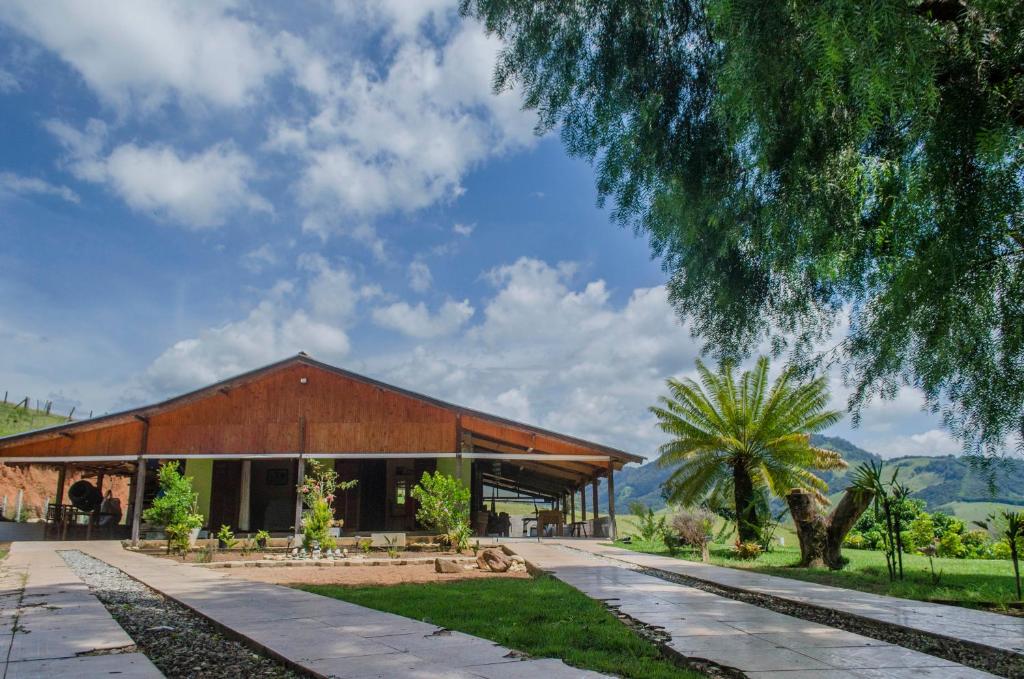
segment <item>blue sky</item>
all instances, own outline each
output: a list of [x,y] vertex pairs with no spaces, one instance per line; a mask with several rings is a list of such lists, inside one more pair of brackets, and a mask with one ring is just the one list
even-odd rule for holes
[[[566,157],[556,135],[535,136],[533,113],[522,111],[515,91],[495,96],[489,87],[497,44],[476,25],[459,18],[451,0],[306,3],[299,12],[269,3],[38,2],[9,0],[0,9],[0,389],[95,413],[158,399],[306,350],[317,358],[430,394],[651,455],[661,440],[646,412],[667,376],[689,374],[701,347],[666,305],[662,272],[643,239],[610,222],[608,212],[597,208],[593,172],[586,162]],[[882,454],[936,454],[958,449],[909,388],[892,402],[872,405],[855,431],[846,420],[831,431]],[[838,375],[831,376],[838,407],[848,393]]]

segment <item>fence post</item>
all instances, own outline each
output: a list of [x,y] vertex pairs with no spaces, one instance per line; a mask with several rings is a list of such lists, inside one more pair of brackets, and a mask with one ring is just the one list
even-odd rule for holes
[[23,489],[19,489],[17,497],[16,506],[16,513],[14,518],[15,522],[21,522],[21,518],[23,501]]
[[4,495],[2,501],[2,506],[0,506],[0,517],[6,517],[7,507],[7,497],[8,496]]

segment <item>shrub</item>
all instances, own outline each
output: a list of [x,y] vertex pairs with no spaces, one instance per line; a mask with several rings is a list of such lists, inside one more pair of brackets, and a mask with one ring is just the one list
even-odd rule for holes
[[425,471],[420,481],[411,491],[411,497],[419,503],[416,515],[417,521],[429,529],[437,531],[448,545],[460,551],[468,545],[468,540],[472,532],[469,524],[470,490],[454,477],[438,472],[434,474]]
[[919,550],[929,547],[937,536],[934,522],[931,516],[926,513],[922,513],[909,524],[909,528],[904,542],[908,550]]
[[311,550],[315,543],[324,549],[336,547],[336,543],[330,535],[330,529],[334,520],[334,509],[333,504],[337,490],[347,490],[355,486],[357,481],[338,482],[338,473],[332,468],[321,464],[315,460],[309,460],[305,479],[298,489],[306,509],[302,515],[303,548]]
[[161,465],[158,474],[159,485],[161,492],[149,508],[143,512],[143,519],[147,522],[163,527],[168,539],[168,552],[173,548],[183,554],[191,548],[191,532],[201,527],[203,522],[203,516],[197,513],[198,494],[193,490],[191,478],[181,475],[178,470],[179,464],[176,460]]
[[953,532],[947,532],[939,540],[938,551],[938,555],[947,558],[961,558],[966,555],[966,550],[963,545],[961,536],[957,533]]
[[993,543],[987,531],[980,529],[976,529],[964,533],[961,537],[965,553],[965,558],[974,559],[985,559],[992,558],[992,551]]
[[664,536],[666,532],[666,516],[656,517],[654,510],[641,502],[635,501],[629,504],[630,512],[638,517],[638,525],[639,537],[646,542],[652,542],[656,541]]
[[762,554],[762,549],[760,544],[756,542],[737,542],[734,548],[735,556],[740,559],[751,560],[758,558]]
[[210,563],[214,561],[215,548],[211,545],[206,545],[196,552],[195,557],[195,563]]
[[866,537],[859,533],[852,532],[847,534],[843,543],[845,547],[856,549],[867,549],[868,545]]
[[714,524],[714,515],[705,510],[680,512],[672,517],[671,528],[666,535],[666,546],[668,542],[668,534],[676,535],[681,543],[700,550],[704,561],[709,561],[708,545]]

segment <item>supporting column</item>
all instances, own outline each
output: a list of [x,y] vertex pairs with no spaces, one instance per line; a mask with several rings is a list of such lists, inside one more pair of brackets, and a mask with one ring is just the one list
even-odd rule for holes
[[148,449],[148,438],[149,418],[137,415],[135,417],[143,424],[140,438],[140,445],[133,491],[134,495],[132,510],[132,525],[131,538],[133,548],[138,546],[140,536],[141,518],[143,509],[146,473],[146,464],[144,457]]
[[239,508],[237,524],[240,532],[246,532],[250,531],[250,503],[251,481],[251,460],[243,460],[241,463]]
[[304,481],[305,463],[304,458],[300,457],[298,461],[297,469],[296,488],[296,502],[295,507],[294,530],[295,535],[298,536],[302,533],[301,527],[303,503],[302,496],[298,491],[298,487],[302,485]]
[[55,504],[60,505],[64,503],[65,486],[66,482],[67,463],[66,462],[61,465],[58,475]]
[[585,484],[578,489],[580,495],[581,507],[581,521],[586,522],[587,520],[587,512],[586,491]]
[[575,523],[576,520],[575,515],[575,488],[569,496],[570,506],[570,523]]
[[132,507],[132,524],[131,535],[132,545],[136,547],[138,546],[140,536],[141,518],[143,507],[146,470],[146,463],[142,455],[138,455],[136,474],[133,484],[134,497]]
[[596,520],[599,516],[599,483],[598,478],[595,477],[592,483],[593,517]]
[[614,479],[614,462],[609,458],[608,467],[608,505],[609,527],[609,537],[614,541],[617,537],[617,530],[615,514]]

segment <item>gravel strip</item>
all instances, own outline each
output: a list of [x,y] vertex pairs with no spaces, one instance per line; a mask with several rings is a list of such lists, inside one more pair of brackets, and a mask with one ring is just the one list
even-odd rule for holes
[[1024,679],[1024,658],[1017,654],[961,640],[934,635],[891,624],[887,624],[831,609],[789,601],[773,596],[728,588],[673,572],[631,564],[633,570],[668,581],[692,587],[724,597],[809,621],[844,630],[927,654],[1011,679]]
[[239,677],[295,678],[302,677],[278,662],[261,655],[239,642],[226,637],[211,623],[193,611],[161,595],[112,566],[76,550],[59,552],[72,571],[82,579],[147,657],[169,678],[232,679]]

